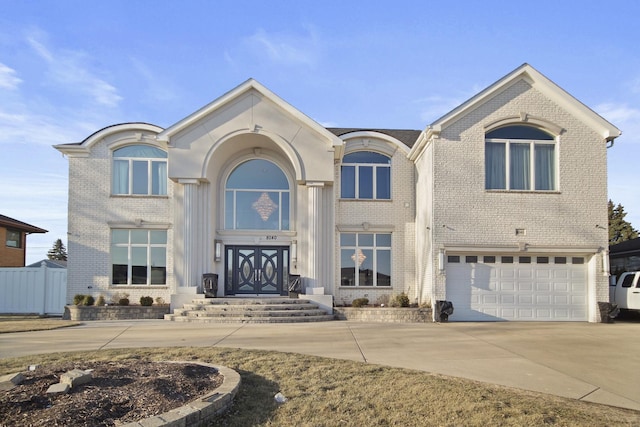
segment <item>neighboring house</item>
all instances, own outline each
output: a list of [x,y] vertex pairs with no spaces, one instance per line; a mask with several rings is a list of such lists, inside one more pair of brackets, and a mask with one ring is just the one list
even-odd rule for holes
[[388,296],[405,292],[412,303],[431,304],[438,300],[451,300],[456,310],[449,320],[554,320],[599,321],[598,302],[608,302],[606,150],[620,131],[526,63],[422,130],[348,129],[324,128],[252,78],[167,129],[144,123],[126,123],[103,128],[81,142],[55,146],[69,158],[69,262],[68,297],[91,289],[95,296],[127,291],[134,302],[142,295],[171,299],[174,307],[199,292],[203,273],[219,274],[219,296],[285,295],[288,275],[300,275],[307,292],[331,295],[338,306],[361,296],[378,303]]
[[640,238],[625,241],[609,247],[610,269],[612,275],[618,277],[623,273],[629,271],[636,271],[640,270]]
[[52,268],[67,268],[67,261],[65,260],[57,260],[43,259],[43,260],[33,263],[27,266],[28,267],[41,267],[44,262],[45,267]]
[[0,214],[0,267],[24,267],[26,258],[27,235],[33,233],[46,233],[47,230],[25,223]]

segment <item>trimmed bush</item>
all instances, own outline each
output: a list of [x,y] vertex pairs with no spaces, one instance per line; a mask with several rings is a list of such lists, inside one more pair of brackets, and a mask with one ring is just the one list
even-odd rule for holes
[[97,299],[95,305],[98,306],[104,306],[106,303],[105,299],[103,295],[100,295]]
[[123,306],[128,306],[130,301],[129,300],[129,299],[125,297],[118,299],[118,305]]
[[75,296],[74,294],[73,303],[75,305],[81,305],[85,297],[85,295],[81,294],[76,294]]
[[408,296],[403,292],[398,295],[394,296],[389,304],[393,307],[409,307],[410,305],[410,301]]
[[94,305],[95,300],[93,296],[89,295],[85,295],[82,302],[82,305],[86,306],[90,306]]
[[362,307],[367,306],[369,302],[368,298],[357,298],[352,301],[352,307]]
[[153,304],[153,298],[149,296],[144,296],[140,297],[140,305],[143,306],[152,306]]

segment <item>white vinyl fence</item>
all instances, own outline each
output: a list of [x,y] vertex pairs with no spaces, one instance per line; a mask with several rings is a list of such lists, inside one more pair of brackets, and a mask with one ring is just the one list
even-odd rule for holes
[[59,315],[63,314],[66,302],[67,268],[51,268],[44,266],[36,268],[27,267],[17,268],[0,268],[0,313],[7,314],[46,314]]

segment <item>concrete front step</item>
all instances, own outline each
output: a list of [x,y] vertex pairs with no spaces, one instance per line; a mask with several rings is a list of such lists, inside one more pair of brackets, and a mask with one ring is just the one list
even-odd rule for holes
[[278,323],[311,322],[335,320],[334,316],[328,314],[314,303],[304,299],[282,298],[198,298],[187,304],[180,309],[175,309],[173,313],[165,315],[165,320],[188,322],[213,323]]
[[171,314],[165,315],[165,320],[169,320],[177,322],[198,323],[287,323],[310,322],[318,322],[331,321],[335,320],[334,315],[306,316],[282,317],[197,317],[183,316]]

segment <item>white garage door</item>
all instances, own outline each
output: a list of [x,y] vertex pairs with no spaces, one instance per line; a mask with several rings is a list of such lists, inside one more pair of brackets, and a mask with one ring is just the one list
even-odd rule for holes
[[451,255],[447,256],[446,277],[446,299],[453,302],[454,312],[449,321],[485,321],[506,320],[529,321],[587,321],[587,276],[586,259],[582,257],[532,256],[510,255]]

